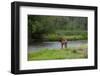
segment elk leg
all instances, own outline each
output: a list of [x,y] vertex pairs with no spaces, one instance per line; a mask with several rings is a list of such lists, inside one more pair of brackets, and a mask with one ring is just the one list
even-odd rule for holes
[[67,43],[65,43],[65,48],[67,48]]

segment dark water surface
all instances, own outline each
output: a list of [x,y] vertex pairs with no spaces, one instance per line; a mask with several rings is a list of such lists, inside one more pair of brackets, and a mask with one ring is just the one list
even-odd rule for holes
[[[61,43],[59,42],[43,42],[39,43],[34,43],[28,46],[28,52],[38,51],[40,49],[44,48],[53,49],[57,49],[61,48]],[[87,44],[87,41],[85,40],[79,40],[75,41],[68,41],[67,47],[79,47],[79,46]]]

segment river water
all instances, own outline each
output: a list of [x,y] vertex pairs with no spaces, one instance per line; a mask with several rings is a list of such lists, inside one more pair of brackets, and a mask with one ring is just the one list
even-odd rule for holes
[[[59,42],[43,42],[39,43],[34,43],[28,46],[28,52],[38,51],[40,49],[44,48],[53,49],[57,49],[61,48],[61,43]],[[79,47],[79,46],[87,44],[87,41],[85,40],[79,40],[75,41],[68,41],[67,47]]]

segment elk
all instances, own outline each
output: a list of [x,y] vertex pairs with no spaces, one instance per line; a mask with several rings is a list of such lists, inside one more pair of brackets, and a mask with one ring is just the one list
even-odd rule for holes
[[60,39],[61,47],[61,48],[65,48],[63,47],[67,48],[67,43],[68,43],[67,39],[62,38]]

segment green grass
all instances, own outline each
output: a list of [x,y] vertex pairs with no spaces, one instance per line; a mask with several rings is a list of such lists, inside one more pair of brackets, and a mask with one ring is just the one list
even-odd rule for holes
[[48,36],[48,41],[59,41],[61,37],[65,39],[70,40],[70,41],[73,40],[87,40],[87,39],[86,35],[85,37],[82,35],[75,35],[67,36],[63,36],[59,37],[61,36],[55,35],[52,35]]
[[64,31],[58,30],[58,31],[51,33],[46,34],[42,34],[41,36],[37,36],[39,35],[37,34],[36,33],[37,37],[40,37],[38,38],[34,38],[34,37],[28,41],[30,42],[30,43],[34,41],[58,41],[62,39],[63,38],[71,41],[76,40],[87,40],[88,39],[88,35],[87,31],[70,31],[62,30]]
[[69,40],[87,40],[87,36],[88,36],[86,31],[57,31],[57,32],[50,34],[45,35],[44,38],[45,38],[49,41],[59,41],[59,39],[63,38]]
[[37,52],[29,52],[28,55],[28,59],[29,61],[36,60],[48,60],[61,59],[78,59],[87,58],[88,57],[87,54],[87,48],[86,47],[88,46],[81,46],[83,47],[76,48],[72,48],[58,49],[42,49]]

